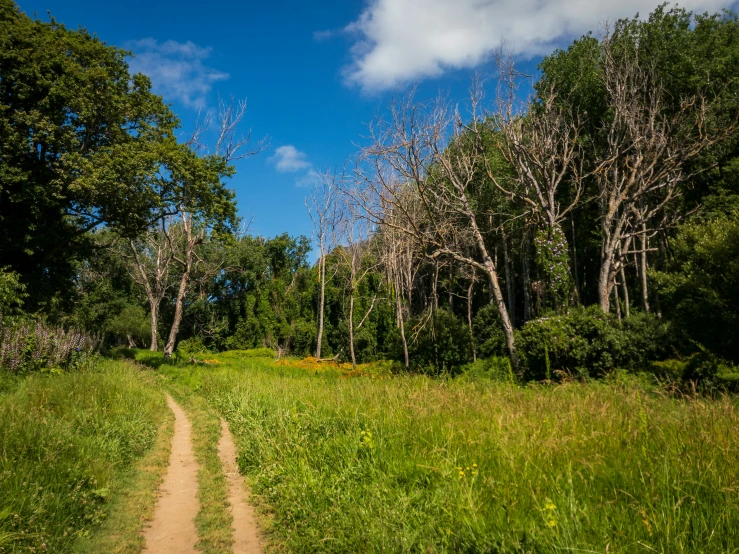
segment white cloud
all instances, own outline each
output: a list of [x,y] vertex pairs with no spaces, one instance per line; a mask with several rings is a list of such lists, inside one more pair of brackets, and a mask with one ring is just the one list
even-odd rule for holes
[[307,159],[307,155],[297,149],[292,145],[285,145],[277,148],[274,154],[266,160],[270,163],[273,164],[277,171],[283,173],[302,173],[302,175],[296,178],[295,185],[299,187],[312,187],[320,182],[321,176],[314,168],[312,163]]
[[207,66],[203,63],[211,53],[211,48],[201,47],[189,41],[182,43],[171,40],[161,43],[152,38],[127,42],[124,47],[133,52],[135,56],[129,63],[132,71],[144,73],[151,78],[155,92],[162,95],[166,101],[178,100],[190,107],[201,107],[215,83],[229,78],[228,74]]
[[[346,27],[345,31],[356,35],[357,39],[352,48],[353,63],[344,69],[348,83],[360,85],[364,90],[382,90],[415,79],[438,76],[448,69],[471,68],[478,65],[503,42],[521,57],[531,57],[548,53],[555,47],[590,30],[597,31],[603,22],[651,12],[662,0],[371,0],[357,21]],[[697,11],[716,11],[737,0],[681,0],[680,6]]]
[[307,159],[306,154],[298,150],[293,145],[287,145],[276,148],[275,154],[267,160],[274,164],[278,172],[296,172],[311,168],[312,164]]
[[312,188],[321,183],[322,178],[321,174],[314,170],[315,169],[310,169],[306,174],[299,178],[295,182],[296,186],[301,187]]

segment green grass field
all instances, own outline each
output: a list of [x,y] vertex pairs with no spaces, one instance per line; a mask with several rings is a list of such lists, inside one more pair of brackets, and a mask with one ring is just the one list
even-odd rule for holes
[[0,391],[0,552],[140,552],[142,518],[152,513],[157,483],[167,461],[172,417],[165,405],[162,389],[172,392],[192,420],[195,451],[201,464],[198,527],[201,551],[230,552],[223,474],[217,460],[218,413],[228,419],[240,450],[239,465],[249,481],[273,552],[594,552],[739,553],[739,403],[736,398],[675,398],[630,379],[596,383],[525,387],[477,379],[435,379],[418,376],[389,376],[381,364],[377,372],[316,371],[313,362],[282,362],[235,353],[207,356],[211,364],[165,363],[160,353],[127,352],[158,370],[152,372],[121,361],[103,361],[96,371],[2,379]]
[[[102,361],[96,370],[57,375],[32,375],[25,378],[2,379],[5,385],[0,394],[0,553],[50,552],[59,553],[81,550],[100,553],[98,539],[92,547],[88,544],[102,522],[114,524],[115,540],[109,542],[106,552],[138,552],[141,514],[153,506],[153,495],[161,468],[143,468],[136,464],[148,458],[149,464],[157,465],[156,454],[166,461],[169,445],[167,439],[155,449],[159,429],[172,419],[161,394],[156,388],[152,372],[143,372],[129,364],[113,361]],[[136,512],[119,509],[134,499]]]
[[[437,380],[416,376],[347,378],[334,372],[322,373],[275,365],[274,360],[215,355],[221,364],[160,366],[161,373],[205,399],[229,421],[240,447],[240,468],[250,479],[263,513],[269,514],[272,541],[291,552],[417,551],[432,552],[739,552],[739,405],[735,399],[675,399],[641,385],[637,381],[526,387],[482,381]],[[141,353],[143,359],[155,360],[157,355]]]

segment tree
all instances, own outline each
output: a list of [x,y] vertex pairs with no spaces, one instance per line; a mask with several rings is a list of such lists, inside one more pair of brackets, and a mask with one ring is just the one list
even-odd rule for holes
[[9,0],[0,0],[0,213],[0,266],[11,266],[32,293],[28,308],[35,309],[55,298],[72,298],[71,289],[78,262],[93,247],[88,232],[101,225],[139,231],[147,226],[153,196],[151,192],[163,152],[173,140],[176,118],[159,97],[151,93],[149,79],[143,75],[129,75],[125,51],[109,46],[83,29],[71,31],[53,20],[48,23],[31,20]]
[[150,328],[151,333],[150,350],[155,351],[159,350],[158,339],[159,315],[162,301],[173,284],[173,280],[170,275],[172,262],[175,256],[174,247],[181,242],[179,238],[175,236],[173,241],[173,233],[182,233],[182,228],[171,224],[171,220],[161,219],[159,229],[150,229],[140,238],[128,240],[129,253],[130,273],[133,280],[141,286],[145,292],[149,306]]
[[485,124],[477,114],[478,97],[473,95],[471,105],[472,123],[463,123],[460,115],[440,99],[429,109],[410,94],[401,102],[395,101],[390,107],[390,120],[378,120],[370,129],[371,145],[363,149],[355,172],[360,185],[355,198],[368,218],[377,223],[411,236],[429,260],[446,259],[478,269],[487,278],[492,298],[500,314],[509,354],[515,368],[518,364],[513,326],[500,284],[497,267],[489,247],[489,236],[496,231],[489,214],[477,209],[489,198],[493,185],[480,177],[480,168],[484,168],[486,151],[473,133],[467,133],[466,129]]
[[[624,286],[628,277],[623,271],[629,262],[636,267],[643,308],[650,309],[646,267],[661,265],[667,238],[675,230],[663,227],[697,208],[715,210],[736,198],[737,188],[730,169],[739,153],[734,123],[736,116],[736,96],[739,86],[735,70],[739,62],[739,22],[736,15],[727,11],[714,14],[694,14],[682,8],[662,6],[644,18],[617,20],[609,34],[621,57],[618,63],[629,56],[651,80],[651,84],[641,83],[643,95],[659,95],[659,112],[655,121],[669,122],[672,143],[681,145],[681,132],[687,131],[687,143],[695,143],[690,112],[705,108],[705,127],[715,139],[714,131],[723,129],[726,140],[712,140],[699,153],[681,161],[682,176],[675,185],[674,194],[666,206],[673,214],[665,221],[665,211],[657,213],[654,219],[642,221],[634,213],[621,245],[603,236],[599,244],[588,239],[594,224],[600,225],[605,208],[602,202],[586,202],[573,215],[573,237],[579,236],[580,259],[603,258],[604,264],[581,267],[579,279],[582,298],[605,304],[606,295],[619,275]],[[612,94],[607,91],[603,41],[588,33],[564,50],[558,50],[544,58],[540,66],[542,77],[534,86],[540,96],[552,90],[582,117],[582,138],[585,151],[585,170],[590,175],[608,156],[610,131],[615,123]],[[608,265],[608,253],[619,249],[623,254],[617,258],[609,287],[603,266]],[[587,197],[603,199],[602,190],[593,177],[586,181]],[[635,98],[644,118],[648,118],[648,100]],[[640,211],[651,210],[657,198],[637,203]],[[624,142],[622,152],[629,148]]]
[[610,120],[604,122],[604,147],[597,160],[595,179],[599,195],[602,243],[598,287],[599,305],[606,314],[609,310],[611,293],[633,237],[646,235],[645,222],[656,221],[656,228],[663,228],[668,223],[669,209],[681,191],[679,185],[691,177],[686,164],[707,148],[730,136],[736,128],[736,121],[719,129],[714,127],[710,118],[713,103],[702,94],[681,99],[679,107],[674,110],[665,110],[665,89],[649,60],[643,60],[632,41],[622,41],[620,34],[606,34],[601,44],[602,52],[601,65],[605,92],[611,115]]
[[379,263],[371,247],[375,244],[371,239],[372,234],[368,219],[358,215],[357,210],[358,206],[352,205],[351,200],[354,195],[350,193],[344,196],[346,202],[339,224],[345,245],[338,249],[340,259],[347,270],[347,280],[346,287],[349,298],[349,307],[347,320],[348,328],[350,356],[353,368],[356,369],[357,363],[355,348],[355,331],[361,329],[374,308],[377,300],[377,294],[374,295],[366,312],[357,325],[355,321],[355,307],[356,295],[361,283],[377,268]]
[[[488,149],[498,151],[510,168],[511,172],[500,172],[500,164],[492,165],[490,156],[483,157],[487,176],[506,197],[520,202],[527,217],[537,227],[536,246],[539,265],[545,276],[556,308],[567,302],[572,288],[571,267],[567,242],[562,226],[566,217],[580,205],[585,180],[582,141],[583,125],[577,112],[566,99],[559,98],[555,86],[534,88],[534,95],[524,102],[518,99],[520,73],[516,71],[511,61],[498,54],[498,62],[501,84],[495,110],[487,118],[494,126],[494,132],[474,122],[471,128],[481,142],[488,140],[494,143]],[[504,238],[506,266],[508,270],[507,242]],[[509,308],[513,310],[513,302],[509,301]],[[510,292],[510,280],[506,279]]]
[[[400,334],[403,348],[403,360],[406,368],[410,367],[409,347],[405,331],[405,324],[408,319],[407,311],[412,304],[412,297],[415,275],[418,268],[416,261],[417,254],[412,236],[398,231],[396,225],[386,225],[379,238],[382,246],[382,265],[385,271],[385,277],[395,304],[396,324]],[[392,218],[391,213],[385,217]]]
[[671,256],[664,271],[652,271],[656,287],[663,301],[663,315],[675,324],[682,337],[681,343],[689,350],[695,347],[695,342],[726,358],[739,362],[739,343],[736,331],[739,325],[739,297],[736,292],[739,286],[739,213],[730,213],[708,221],[693,220],[682,226],[671,244]]
[[316,350],[316,358],[320,359],[323,339],[325,307],[326,273],[326,256],[336,244],[336,226],[339,221],[339,216],[337,203],[339,190],[335,181],[336,175],[327,173],[322,176],[313,193],[305,202],[314,228],[314,241],[318,244],[319,250],[318,268],[320,288],[319,287],[318,320]]

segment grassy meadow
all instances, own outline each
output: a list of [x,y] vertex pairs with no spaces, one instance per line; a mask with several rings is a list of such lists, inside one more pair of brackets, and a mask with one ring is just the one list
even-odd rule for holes
[[369,366],[355,373],[339,368],[318,372],[310,362],[278,362],[235,352],[205,356],[209,363],[165,365],[158,354],[139,352],[136,357],[153,364],[180,388],[199,395],[228,420],[240,448],[239,466],[250,480],[262,513],[270,521],[269,532],[276,549],[297,552],[417,551],[436,552],[739,552],[739,403],[729,396],[715,399],[670,397],[633,379],[614,379],[607,383],[519,386],[482,380],[435,379],[419,376],[393,376]]
[[[23,378],[3,376],[0,391],[0,553],[52,552],[57,553],[76,551],[100,552],[100,545],[106,543],[106,552],[140,552],[141,540],[138,536],[142,514],[153,507],[154,493],[169,450],[167,427],[172,417],[150,371],[145,373],[131,364],[103,359],[94,370],[57,374],[33,374]],[[95,536],[100,530],[115,534],[111,537]]]

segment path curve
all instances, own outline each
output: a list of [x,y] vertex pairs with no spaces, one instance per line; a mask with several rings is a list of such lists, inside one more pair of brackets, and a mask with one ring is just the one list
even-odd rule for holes
[[175,415],[174,432],[168,469],[159,491],[159,498],[154,517],[149,526],[144,532],[146,546],[143,552],[153,554],[197,554],[195,547],[198,537],[194,521],[199,508],[197,495],[198,485],[198,465],[194,456],[191,438],[191,425],[184,411],[168,394],[166,402]]
[[221,436],[218,446],[219,455],[228,484],[228,499],[233,520],[232,530],[233,534],[233,554],[262,554],[260,533],[257,525],[253,507],[248,502],[248,491],[236,463],[238,453],[228,426],[225,420],[221,419]]

